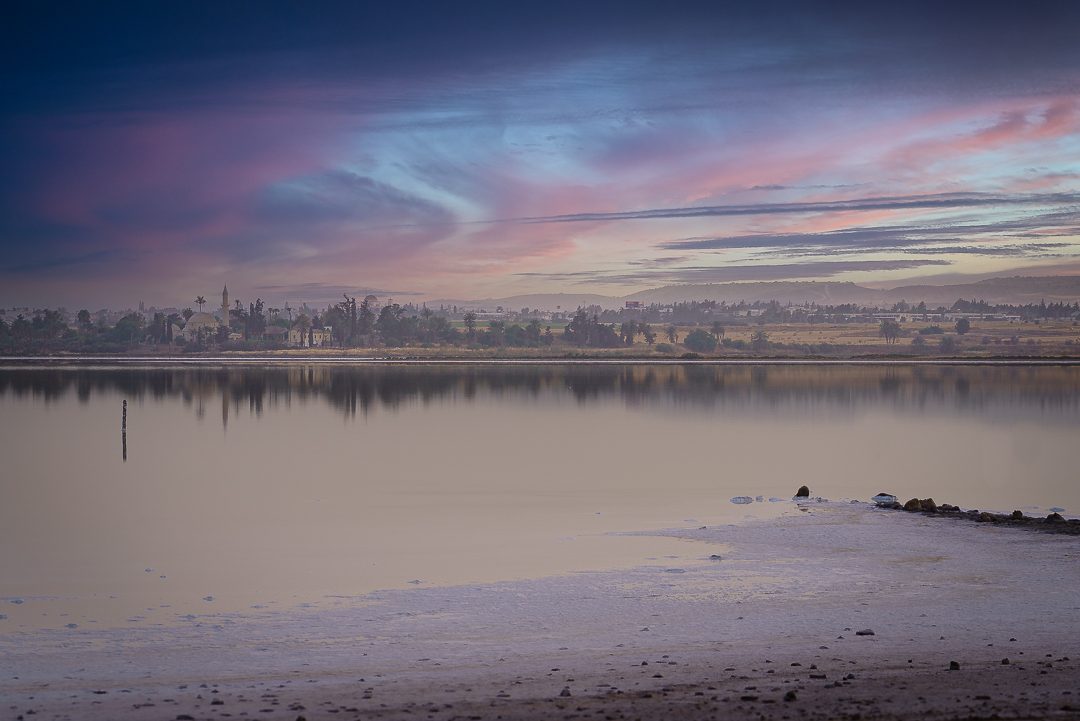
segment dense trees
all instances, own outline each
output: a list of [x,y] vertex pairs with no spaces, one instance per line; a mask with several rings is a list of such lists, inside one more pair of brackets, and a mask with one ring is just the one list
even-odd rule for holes
[[589,315],[584,309],[579,309],[564,329],[564,339],[570,343],[578,346],[587,347],[613,348],[624,344],[624,339],[616,330],[614,325],[605,324],[600,322],[596,314]]

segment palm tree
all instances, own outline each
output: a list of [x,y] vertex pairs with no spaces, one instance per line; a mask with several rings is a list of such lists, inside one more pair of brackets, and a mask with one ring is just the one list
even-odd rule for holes
[[195,304],[199,306],[200,312],[202,312],[204,304],[206,303],[206,298],[200,295],[195,298]]
[[475,338],[475,330],[477,319],[476,313],[469,311],[464,314],[464,324],[467,329],[467,337],[471,343]]
[[293,327],[300,331],[300,346],[307,347],[310,343],[309,334],[312,326],[310,318],[305,314],[298,315],[298,317]]

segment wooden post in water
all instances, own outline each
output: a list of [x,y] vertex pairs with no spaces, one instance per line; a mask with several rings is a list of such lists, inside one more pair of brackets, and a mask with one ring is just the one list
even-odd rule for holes
[[125,398],[122,405],[122,451],[123,461],[126,462],[127,458],[127,444],[126,440],[127,418],[127,401]]

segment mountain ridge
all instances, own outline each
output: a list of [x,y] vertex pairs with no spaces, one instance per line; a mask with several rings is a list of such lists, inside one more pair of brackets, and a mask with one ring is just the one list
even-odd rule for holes
[[960,298],[984,300],[990,303],[1019,304],[1062,301],[1070,303],[1080,301],[1080,275],[1062,275],[1058,276],[1002,276],[967,283],[902,285],[891,289],[868,288],[849,281],[769,281],[671,285],[639,291],[623,296],[612,296],[590,293],[539,293],[473,300],[428,300],[429,305],[455,305],[461,308],[494,310],[498,306],[515,310],[525,307],[544,310],[573,310],[580,306],[597,305],[606,308],[620,308],[627,301],[640,301],[645,304],[712,300],[730,303],[768,301],[799,304],[811,302],[829,305],[853,303],[859,305],[891,305],[900,301],[916,304],[924,300],[929,306],[950,305]]

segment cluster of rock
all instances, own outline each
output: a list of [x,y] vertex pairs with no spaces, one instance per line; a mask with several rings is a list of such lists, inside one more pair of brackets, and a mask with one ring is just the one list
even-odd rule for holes
[[1027,516],[1017,509],[1010,514],[1000,514],[981,511],[976,509],[964,510],[954,505],[944,503],[939,505],[931,498],[920,499],[913,498],[902,504],[891,494],[882,492],[873,498],[879,507],[928,514],[938,514],[985,523],[993,523],[1011,526],[1023,526],[1046,531],[1080,535],[1080,519],[1066,519],[1057,512],[1051,513],[1044,518]]

